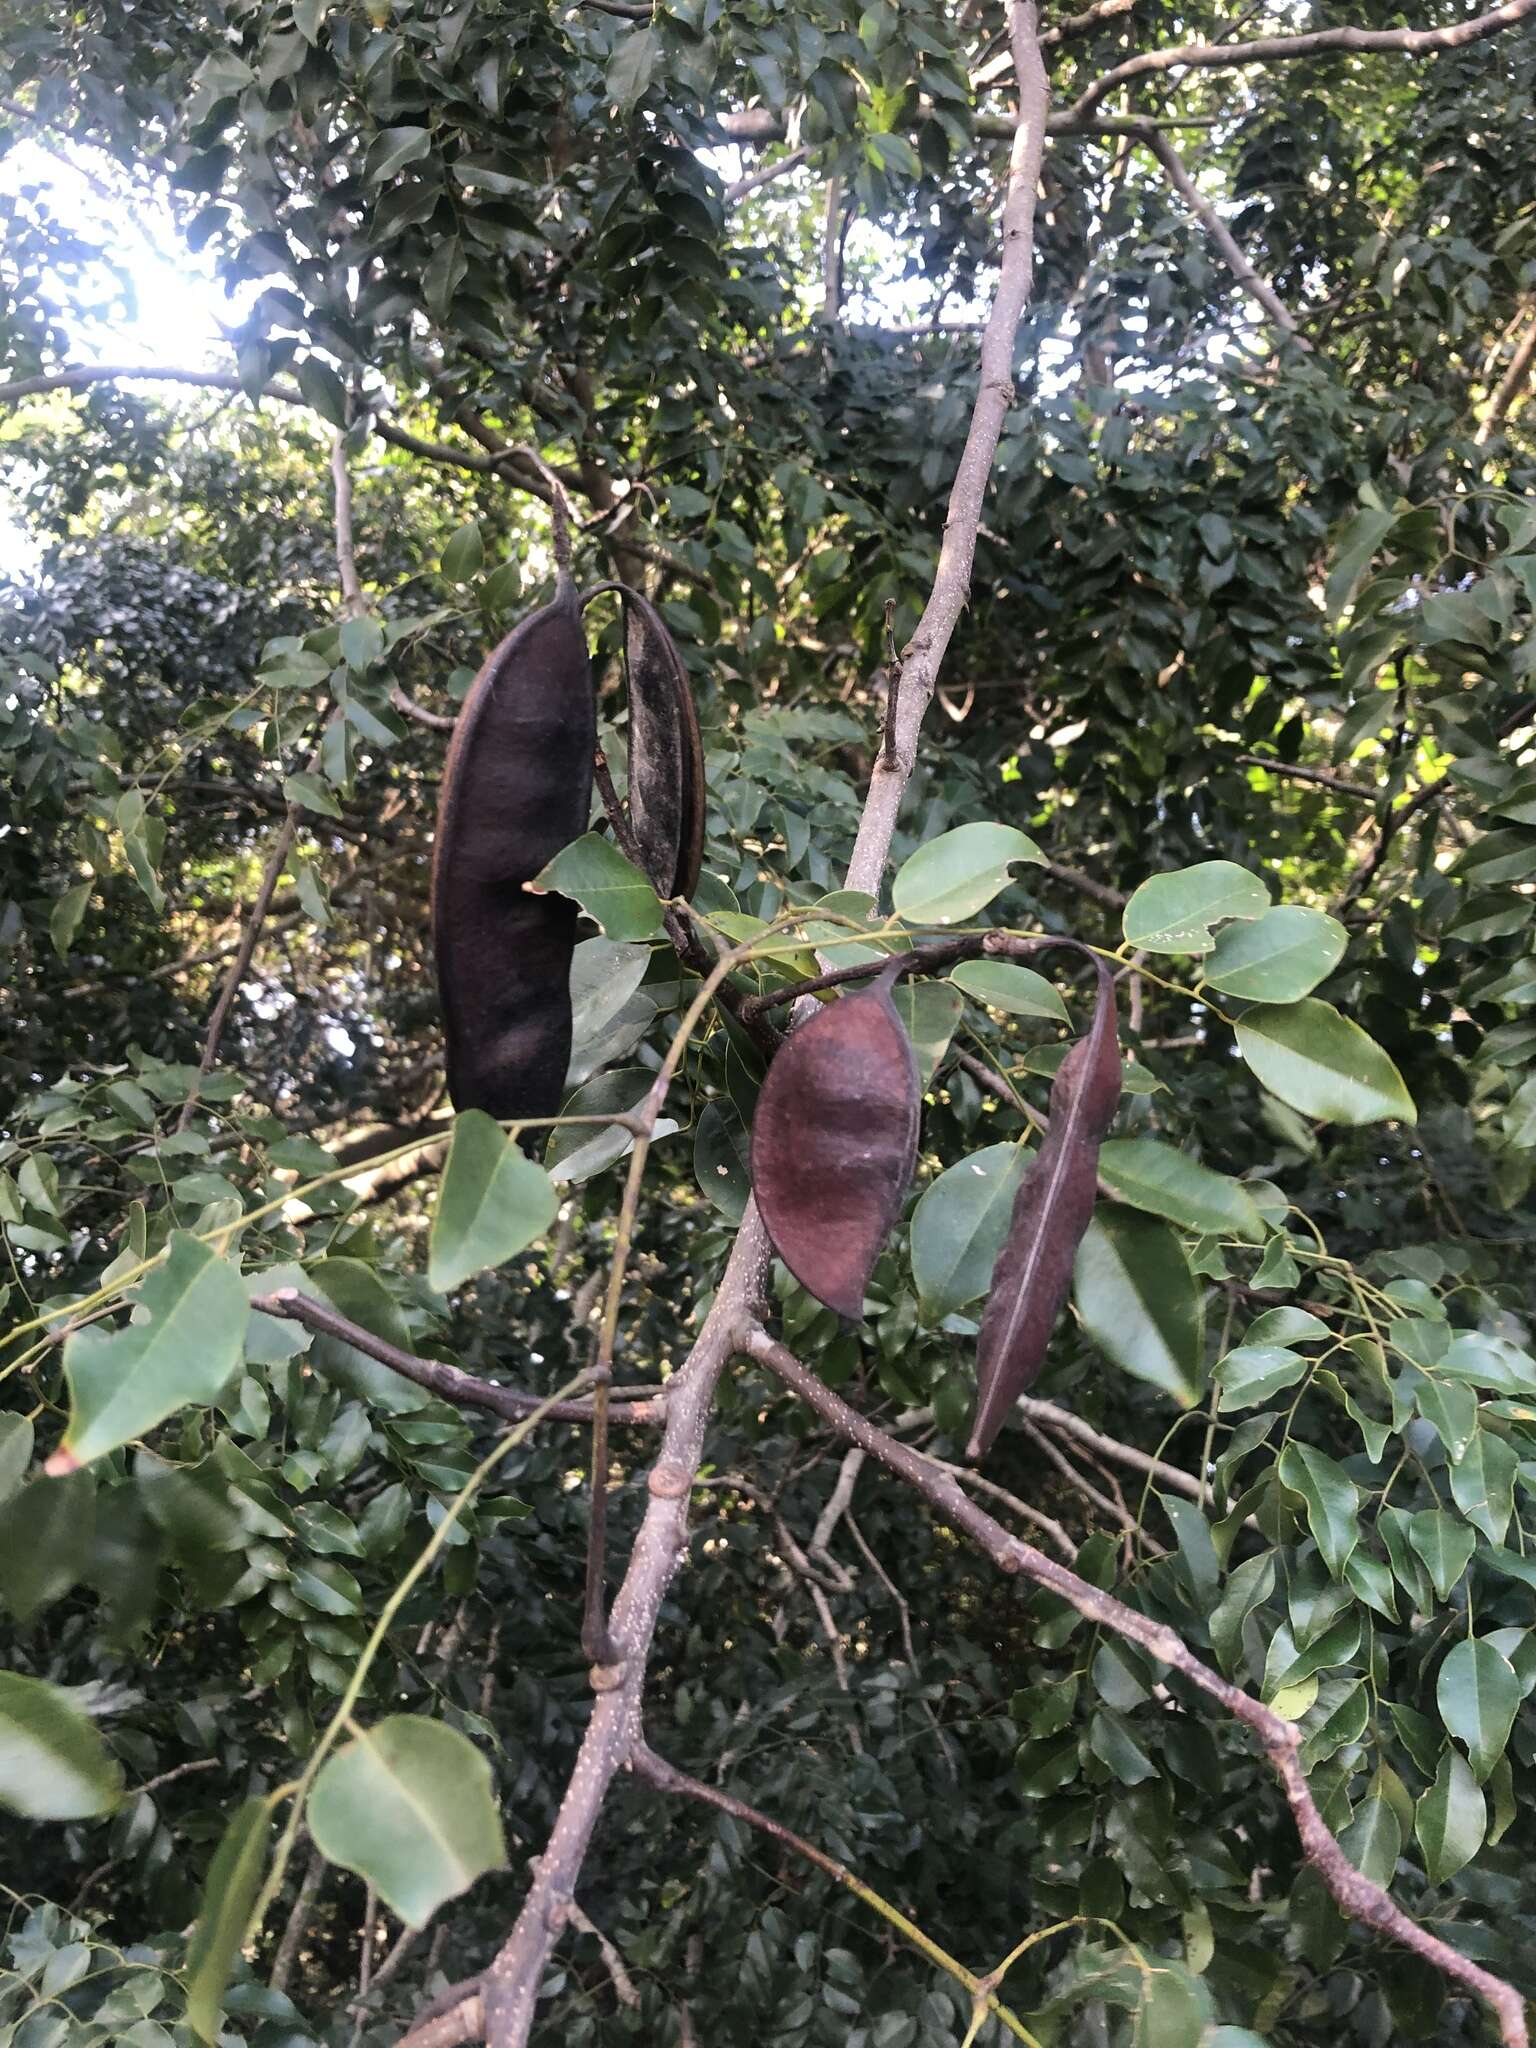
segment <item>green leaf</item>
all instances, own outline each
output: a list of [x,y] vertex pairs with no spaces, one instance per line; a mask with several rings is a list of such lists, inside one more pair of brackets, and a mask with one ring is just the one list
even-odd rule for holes
[[455,1117],[450,1148],[432,1224],[429,1245],[429,1285],[439,1293],[448,1293],[475,1274],[501,1264],[541,1236],[555,1219],[559,1200],[546,1172],[484,1112],[471,1109]]
[[620,109],[626,111],[636,105],[649,87],[662,53],[660,37],[654,29],[636,27],[621,33],[607,67],[605,82],[608,96]]
[[302,770],[284,778],[283,791],[288,802],[317,815],[340,818],[342,813],[332,788],[319,776]]
[[983,1149],[946,1169],[925,1189],[912,1215],[910,1240],[913,1275],[924,1321],[933,1326],[985,1294],[1005,1239],[1014,1199],[1028,1161],[1024,1147],[1007,1142]]
[[1065,1024],[1070,1022],[1065,1003],[1053,985],[1044,976],[1011,962],[987,959],[960,963],[949,978],[964,993],[987,1006],[1010,1014],[1045,1018]]
[[1208,953],[1214,945],[1213,925],[1231,918],[1256,919],[1270,908],[1270,898],[1264,882],[1241,867],[1227,861],[1213,861],[1147,879],[1132,895],[1123,913],[1123,935],[1132,946],[1145,951],[1183,955]]
[[1185,1406],[1197,1398],[1203,1349],[1203,1294],[1191,1272],[1180,1239],[1168,1225],[1115,1205],[1100,1205],[1078,1251],[1074,1274],[1074,1297],[1083,1326],[1096,1345],[1123,1370],[1164,1390]]
[[440,562],[441,571],[445,578],[456,583],[466,583],[480,572],[484,561],[484,546],[480,527],[477,522],[469,521],[457,528],[444,547]]
[[1402,1849],[1403,1831],[1401,1822],[1387,1798],[1372,1795],[1362,1801],[1349,1824],[1339,1835],[1340,1845],[1351,1864],[1367,1878],[1383,1888],[1390,1887]]
[[406,1925],[421,1927],[444,1902],[462,1893],[484,1873],[503,1866],[505,1859],[501,1825],[489,1763],[465,1736],[443,1724],[399,1714],[383,1720],[325,1763],[311,1791],[307,1816],[315,1844],[328,1859],[362,1876]]
[[308,355],[295,366],[295,376],[301,393],[307,404],[334,428],[343,429],[347,426],[347,405],[346,390],[341,378],[329,364],[317,356]]
[[1486,1802],[1468,1764],[1456,1750],[1448,1750],[1442,1759],[1433,1785],[1418,1800],[1415,1811],[1415,1831],[1424,1854],[1427,1874],[1432,1885],[1444,1883],[1466,1865],[1482,1845],[1486,1828]]
[[1410,1546],[1428,1570],[1436,1593],[1442,1601],[1447,1599],[1468,1565],[1477,1543],[1473,1531],[1441,1509],[1418,1512],[1408,1518],[1407,1533]]
[[1099,1153],[1099,1175],[1118,1200],[1202,1234],[1231,1236],[1258,1243],[1265,1235],[1263,1222],[1249,1195],[1236,1180],[1207,1168],[1171,1146],[1148,1139],[1106,1140]]
[[[545,1152],[545,1166],[556,1186],[583,1182],[625,1156],[635,1143],[631,1132],[616,1123],[605,1128],[585,1125],[558,1126],[552,1130]],[[562,1116],[599,1115],[614,1111],[628,1113],[638,1108],[654,1083],[656,1074],[648,1068],[632,1067],[605,1071],[581,1086],[562,1105]],[[660,1118],[655,1125],[653,1140],[670,1135],[679,1128],[672,1119]]]
[[31,1461],[34,1445],[34,1427],[29,1418],[13,1414],[2,1414],[0,1418],[0,1507],[20,1489]]
[[256,1898],[264,1873],[271,1832],[271,1814],[268,1800],[251,1797],[238,1808],[221,1839],[211,1865],[199,1915],[189,1945],[187,1959],[187,2023],[209,2045],[218,2042],[224,1996],[245,1941]]
[[49,920],[50,938],[56,954],[62,959],[67,956],[95,887],[94,882],[87,881],[65,891],[54,903]]
[[528,887],[533,892],[558,892],[574,899],[611,940],[636,941],[656,936],[662,925],[662,905],[649,881],[607,838],[594,832],[585,834],[564,847]]
[[1293,1441],[1283,1450],[1277,1467],[1282,1484],[1303,1497],[1310,1531],[1331,1574],[1338,1579],[1359,1539],[1359,1493],[1338,1462],[1311,1445]]
[[1442,1662],[1437,1680],[1436,1695],[1440,1717],[1449,1734],[1465,1744],[1473,1773],[1480,1783],[1486,1780],[1505,1748],[1522,1696],[1521,1682],[1505,1656],[1486,1639],[1466,1639],[1456,1644]]
[[377,619],[366,616],[359,616],[345,619],[339,628],[338,641],[341,655],[348,668],[356,672],[364,672],[381,658],[384,648],[384,633]]
[[49,1461],[51,1470],[83,1465],[139,1437],[183,1406],[214,1403],[240,1364],[247,1313],[246,1296],[236,1266],[186,1232],[174,1232],[166,1260],[146,1278],[133,1323],[112,1331],[93,1325],[73,1331],[64,1348],[64,1366],[71,1393],[71,1417],[59,1452]]
[[899,868],[893,886],[894,913],[906,923],[949,925],[969,919],[1010,883],[1012,864],[1023,861],[1041,863],[1044,857],[1035,843],[1019,830],[999,824],[978,822],[957,827],[918,848]]
[[[411,1350],[411,1337],[397,1305],[373,1267],[362,1260],[343,1256],[320,1259],[304,1279],[351,1322],[402,1351]],[[425,1406],[431,1397],[424,1390],[347,1341],[325,1334],[316,1334],[310,1348],[310,1360],[319,1371],[384,1414],[406,1414]]]
[[915,1050],[921,1086],[926,1089],[931,1082],[948,1047],[963,1010],[963,999],[957,990],[943,981],[916,982],[903,978],[892,992],[892,1000]]
[[1417,1110],[1392,1059],[1360,1027],[1320,1000],[1309,998],[1287,1006],[1261,1006],[1249,1011],[1237,1021],[1236,1034],[1241,1055],[1262,1083],[1275,1095],[1306,1115],[1347,1125],[1361,1125],[1392,1118],[1415,1123]]
[[30,1821],[64,1821],[90,1819],[111,1812],[120,1800],[122,1772],[106,1751],[96,1727],[63,1689],[27,1676],[0,1671],[0,1806]]
[[1263,1404],[1301,1378],[1307,1369],[1307,1360],[1298,1354],[1279,1346],[1244,1344],[1229,1351],[1214,1367],[1213,1377],[1220,1389],[1218,1411],[1225,1413]]
[[714,1101],[705,1104],[696,1127],[693,1162],[695,1177],[706,1198],[732,1223],[740,1222],[751,1193],[749,1134],[739,1114],[728,1102]]
[[1229,925],[1221,932],[1203,973],[1209,984],[1236,998],[1269,1003],[1289,1003],[1309,994],[1339,963],[1349,940],[1344,927],[1325,913],[1297,906],[1281,905],[1268,910],[1252,922]]
[[1132,2035],[1132,2048],[1199,2048],[1210,2014],[1209,1998],[1200,1981],[1179,1965],[1158,1964],[1142,1980],[1141,1994]]
[[1333,566],[1327,579],[1325,600],[1330,621],[1337,622],[1347,607],[1355,589],[1381,543],[1397,523],[1397,514],[1367,507],[1356,514],[1340,535]]
[[1471,1387],[1452,1380],[1444,1380],[1427,1374],[1418,1382],[1415,1397],[1420,1413],[1436,1432],[1453,1464],[1463,1456],[1477,1431],[1478,1396]]
[[430,153],[431,139],[427,128],[415,126],[398,126],[380,131],[371,144],[364,164],[364,176],[369,183],[380,184],[393,179],[406,166],[419,161]]
[[1461,1514],[1492,1543],[1501,1544],[1513,1512],[1513,1493],[1520,1462],[1516,1450],[1487,1428],[1478,1429],[1460,1461],[1453,1465],[1449,1473],[1452,1495]]

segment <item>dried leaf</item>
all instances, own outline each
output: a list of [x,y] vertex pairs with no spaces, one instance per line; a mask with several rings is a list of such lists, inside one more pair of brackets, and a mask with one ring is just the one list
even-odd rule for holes
[[793,1033],[774,1058],[755,1107],[752,1148],[752,1185],[763,1221],[779,1255],[802,1286],[841,1315],[856,1319],[862,1314],[865,1289],[914,1171],[921,1093],[914,1051],[891,997],[891,986],[905,963],[898,957],[864,991],[829,1003]]
[[1113,981],[1105,965],[1098,963],[1098,995],[1091,1028],[1062,1061],[1051,1090],[1049,1130],[1015,1197],[1007,1238],[995,1268],[978,1342],[978,1403],[968,1455],[974,1459],[990,1448],[1015,1400],[1038,1376],[1052,1329],[1071,1284],[1075,1254],[1093,1213],[1099,1146],[1112,1122],[1122,1087]]

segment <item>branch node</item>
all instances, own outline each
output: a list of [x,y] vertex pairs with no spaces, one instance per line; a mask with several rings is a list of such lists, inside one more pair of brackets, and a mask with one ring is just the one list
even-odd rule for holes
[[665,1500],[675,1500],[685,1498],[691,1487],[691,1474],[679,1465],[659,1461],[651,1470],[647,1479],[647,1489],[652,1497]]

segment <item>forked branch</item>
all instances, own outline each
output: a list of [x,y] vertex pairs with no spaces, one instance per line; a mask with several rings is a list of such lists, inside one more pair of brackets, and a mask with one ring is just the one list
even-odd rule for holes
[[1505,2048],[1530,2048],[1524,2002],[1513,1985],[1481,1967],[1407,1916],[1383,1889],[1353,1867],[1315,1804],[1297,1755],[1301,1739],[1298,1728],[1194,1656],[1174,1630],[1112,1597],[1005,1529],[965,1495],[953,1478],[859,1414],[761,1327],[748,1324],[741,1330],[742,1349],[772,1372],[829,1425],[918,1492],[941,1517],[1010,1575],[1023,1576],[1064,1600],[1088,1621],[1131,1641],[1174,1670],[1256,1735],[1282,1786],[1307,1858],[1345,1915],[1400,1942],[1485,2002],[1495,2015]]

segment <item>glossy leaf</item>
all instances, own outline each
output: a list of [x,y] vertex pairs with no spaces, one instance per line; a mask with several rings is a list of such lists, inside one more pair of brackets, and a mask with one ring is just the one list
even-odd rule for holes
[[891,996],[903,1025],[911,1039],[918,1066],[920,1087],[928,1088],[948,1048],[963,1011],[963,1002],[956,990],[943,982],[906,980],[897,981]]
[[1474,1776],[1482,1783],[1505,1750],[1522,1694],[1521,1682],[1506,1658],[1487,1639],[1467,1638],[1454,1645],[1441,1664],[1436,1684],[1436,1701],[1446,1731],[1465,1745]]
[[1008,960],[984,959],[959,963],[949,977],[965,994],[991,1008],[1015,1015],[1038,1017],[1067,1024],[1069,1020],[1066,1005],[1054,985],[1042,975]]
[[902,966],[898,957],[865,991],[824,1004],[776,1052],[757,1101],[752,1134],[752,1186],[767,1230],[781,1259],[808,1292],[849,1319],[861,1317],[866,1285],[903,1201],[915,1164],[921,1084],[912,1045],[891,998],[890,983]]
[[1004,1143],[989,1147],[957,1162],[931,1181],[913,1211],[910,1240],[913,1272],[925,1322],[935,1325],[984,1295],[1006,1236],[1015,1195],[1028,1163],[1028,1153],[1018,1144]]
[[1049,1128],[1018,1187],[1003,1248],[995,1266],[980,1331],[977,1355],[977,1412],[967,1456],[978,1457],[992,1444],[1015,1400],[1032,1384],[1043,1366],[1047,1344],[1071,1284],[1074,1259],[1093,1212],[1100,1146],[1119,1106],[1121,1074],[1114,989],[1109,974],[1100,964],[1095,1012],[1089,1032],[1069,1051],[1051,1087]]
[[1074,1296],[1083,1327],[1099,1349],[1122,1370],[1163,1390],[1184,1406],[1197,1398],[1202,1364],[1204,1319],[1202,1295],[1175,1231],[1165,1223],[1115,1205],[1102,1205],[1085,1236],[1074,1267]]
[[1117,1200],[1203,1234],[1236,1236],[1249,1242],[1259,1242],[1266,1233],[1259,1213],[1240,1182],[1206,1167],[1171,1146],[1149,1139],[1107,1140],[1100,1150],[1098,1172]]
[[559,1201],[548,1175],[485,1113],[473,1109],[457,1116],[429,1239],[429,1284],[439,1292],[449,1292],[477,1273],[500,1264],[542,1236],[554,1220]]
[[1338,965],[1349,939],[1344,927],[1327,914],[1299,906],[1281,905],[1267,910],[1251,922],[1232,923],[1223,929],[1203,970],[1206,981],[1226,994],[1243,999],[1269,1003],[1289,1003],[1309,994]]
[[0,1807],[31,1821],[71,1821],[89,1819],[111,1812],[120,1801],[122,1770],[108,1753],[96,1726],[60,1687],[17,1673],[0,1672]]
[[1413,1124],[1418,1113],[1394,1063],[1369,1035],[1326,1003],[1310,998],[1290,1005],[1258,1007],[1245,1013],[1237,1022],[1236,1035],[1243,1058],[1262,1083],[1279,1099],[1309,1116],[1346,1125],[1361,1125],[1392,1118]]
[[1330,1572],[1338,1578],[1359,1539],[1359,1493],[1353,1482],[1336,1461],[1314,1446],[1293,1440],[1282,1452],[1277,1469],[1282,1482],[1303,1497],[1310,1531]]
[[146,1277],[134,1321],[114,1331],[93,1325],[74,1331],[65,1344],[64,1364],[72,1395],[70,1420],[61,1445],[48,1462],[48,1471],[61,1472],[91,1461],[139,1437],[185,1405],[215,1401],[240,1363],[247,1316],[245,1293],[236,1266],[187,1233],[177,1231],[170,1239],[167,1259]]
[[967,920],[992,900],[1011,881],[1011,867],[1018,862],[1041,862],[1044,857],[1035,843],[1016,828],[990,823],[974,823],[957,827],[918,848],[901,866],[892,885],[895,914],[909,924],[949,925]]
[[314,1784],[307,1811],[312,1837],[324,1856],[363,1877],[407,1925],[421,1927],[441,1905],[505,1862],[501,1823],[489,1764],[467,1737],[441,1723],[397,1714],[366,1730],[324,1764]]
[[533,878],[532,891],[557,892],[577,903],[612,941],[631,942],[655,937],[662,928],[662,907],[652,883],[603,835],[590,831],[568,844]]
[[1131,896],[1123,916],[1124,937],[1131,946],[1150,952],[1186,955],[1204,954],[1215,945],[1213,926],[1231,918],[1256,919],[1270,908],[1269,892],[1262,880],[1230,862],[1213,861],[1147,879]]
[[1486,1801],[1467,1762],[1454,1750],[1448,1750],[1441,1760],[1432,1786],[1419,1798],[1415,1811],[1415,1831],[1424,1855],[1427,1874],[1432,1885],[1446,1882],[1465,1866],[1482,1846],[1487,1824]]

